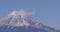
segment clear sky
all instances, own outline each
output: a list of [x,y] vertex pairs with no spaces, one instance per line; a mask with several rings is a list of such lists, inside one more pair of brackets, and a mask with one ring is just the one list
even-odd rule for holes
[[44,24],[52,27],[58,29],[60,29],[60,0],[0,0],[0,19],[4,17],[6,15],[12,11],[13,11],[17,10],[22,9],[29,11],[34,11],[38,14],[34,17],[39,20]]

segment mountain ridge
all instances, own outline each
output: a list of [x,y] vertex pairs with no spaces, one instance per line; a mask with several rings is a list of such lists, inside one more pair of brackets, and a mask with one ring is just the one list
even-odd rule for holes
[[[9,29],[8,28],[10,28],[11,32],[12,31],[10,27],[12,27],[12,29],[15,30],[13,29],[14,27],[18,27],[16,28],[18,31],[19,29],[17,29],[17,28],[23,27],[23,28],[28,28],[29,29],[31,28],[31,29],[36,29],[37,31],[39,32],[42,30],[42,31],[46,31],[46,32],[57,32],[57,31],[60,32],[59,30],[57,30],[43,24],[35,20],[34,20],[31,18],[31,15],[33,15],[34,13],[28,13],[24,11],[14,11],[0,21],[0,28],[2,28],[0,30],[2,29],[2,32],[3,30],[8,29],[7,32]],[[40,29],[40,31],[38,31]],[[30,27],[30,28],[27,27]],[[37,30],[38,29],[38,30]],[[27,30],[26,31],[27,31]]]

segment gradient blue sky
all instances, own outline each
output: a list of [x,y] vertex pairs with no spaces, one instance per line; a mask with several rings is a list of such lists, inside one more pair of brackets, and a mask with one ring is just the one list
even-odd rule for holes
[[39,20],[44,24],[52,27],[58,29],[60,29],[60,0],[0,0],[0,19],[7,15],[9,13],[16,10],[23,9],[29,11],[34,11],[38,14],[34,17]]

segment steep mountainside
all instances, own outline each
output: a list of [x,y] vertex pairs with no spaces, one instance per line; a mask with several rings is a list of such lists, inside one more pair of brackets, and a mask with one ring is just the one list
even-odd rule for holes
[[31,13],[23,11],[13,11],[13,12],[6,16],[2,19],[0,21],[0,32],[60,32],[60,31],[47,26],[43,24],[36,20],[35,20],[30,16],[34,14],[35,13]]

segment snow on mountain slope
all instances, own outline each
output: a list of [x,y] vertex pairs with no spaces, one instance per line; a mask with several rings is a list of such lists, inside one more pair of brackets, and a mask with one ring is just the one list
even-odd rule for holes
[[[13,28],[16,27],[28,27],[26,28],[31,27],[29,29],[32,27],[39,29],[41,30],[39,31],[43,30],[42,31],[52,32],[56,32],[59,31],[60,32],[60,31],[47,26],[43,24],[38,21],[33,19],[31,16],[36,14],[33,12],[29,13],[31,12],[27,12],[25,11],[22,10],[18,11],[14,11],[8,15],[4,17],[4,18],[0,20],[0,27],[3,27],[1,28],[0,29],[1,30],[2,28],[2,30],[10,28],[11,29],[10,27],[12,26]],[[4,28],[4,26],[7,26],[7,28]]]
[[15,26],[27,26],[34,25],[38,25],[40,23],[38,23],[31,18],[31,15],[35,14],[33,13],[28,13],[24,11],[14,11],[11,13],[3,19],[0,21],[0,25],[4,25]]

